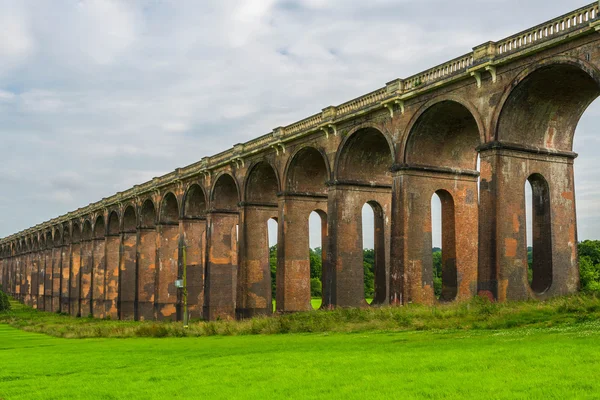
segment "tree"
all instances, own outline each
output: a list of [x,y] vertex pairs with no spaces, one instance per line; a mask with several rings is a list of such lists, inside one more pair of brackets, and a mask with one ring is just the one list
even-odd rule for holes
[[437,248],[433,248],[433,255],[432,253],[433,261],[433,274],[434,294],[436,298],[440,298],[442,291],[442,254],[441,249]]
[[375,294],[374,281],[374,266],[375,262],[374,258],[375,256],[374,249],[363,249],[363,256],[364,278],[364,288],[365,298],[369,299],[373,298]]
[[11,310],[11,306],[8,296],[2,291],[2,287],[0,287],[0,312],[7,311]]
[[272,298],[275,298],[276,294],[276,281],[277,259],[277,245],[273,245],[270,249],[270,262],[271,280],[272,294]]
[[320,247],[314,249],[309,249],[310,267],[310,275],[311,279],[316,278],[321,279],[322,275],[322,252]]
[[579,263],[580,273],[580,278],[581,290],[587,292],[600,292],[600,241],[586,240],[578,244]]

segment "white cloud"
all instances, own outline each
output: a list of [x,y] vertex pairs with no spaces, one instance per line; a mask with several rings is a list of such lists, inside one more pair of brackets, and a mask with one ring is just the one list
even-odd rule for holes
[[22,9],[20,3],[13,1],[7,1],[0,5],[0,60],[2,60],[0,67],[0,73],[7,65],[14,67],[25,61],[28,56],[34,51],[35,45],[30,28],[30,24],[28,19],[26,10]]

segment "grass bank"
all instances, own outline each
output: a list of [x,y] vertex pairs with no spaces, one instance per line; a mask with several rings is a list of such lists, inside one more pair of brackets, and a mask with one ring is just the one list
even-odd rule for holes
[[0,399],[165,399],[178,398],[233,399],[283,398],[374,399],[406,398],[449,399],[526,399],[598,398],[600,384],[600,327],[597,321],[557,327],[498,330],[451,330],[423,332],[374,332],[240,336],[236,337],[107,339],[68,340],[25,332],[0,324]]
[[269,334],[386,331],[390,332],[436,330],[493,330],[517,328],[547,328],[565,326],[600,320],[600,297],[584,294],[539,302],[520,302],[492,303],[485,299],[477,298],[465,303],[428,306],[410,305],[402,307],[375,307],[363,309],[341,309],[330,311],[323,310],[238,321],[193,321],[186,330],[181,323],[157,322],[112,321],[73,317],[38,311],[14,302],[12,311],[0,314],[0,322],[25,331],[41,333],[63,338],[193,337],[208,336],[265,335]]

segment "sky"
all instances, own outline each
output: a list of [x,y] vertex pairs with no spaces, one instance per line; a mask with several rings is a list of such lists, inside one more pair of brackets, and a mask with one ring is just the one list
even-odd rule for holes
[[[460,55],[489,40],[497,40],[587,4],[578,0],[412,0],[248,0],[244,1],[178,0],[1,0],[0,11],[0,237],[4,237],[189,164],[317,112],[329,105],[338,104],[373,90],[398,77],[406,77]],[[579,239],[600,239],[600,187],[598,178],[600,137],[593,121],[600,116],[600,99],[587,110],[577,130],[574,150],[581,155],[575,162]],[[319,240],[312,234],[311,247]]]

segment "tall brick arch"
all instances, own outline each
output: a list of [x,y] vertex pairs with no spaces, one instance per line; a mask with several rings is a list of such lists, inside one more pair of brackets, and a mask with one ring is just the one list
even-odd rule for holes
[[335,178],[329,192],[329,230],[332,239],[329,244],[332,303],[347,306],[365,306],[364,286],[362,209],[366,205],[370,206],[374,214],[375,294],[371,304],[386,304],[389,292],[388,283],[390,248],[390,231],[393,170],[395,163],[395,148],[393,140],[380,124],[366,123],[353,128],[339,145],[336,157],[334,173]]

